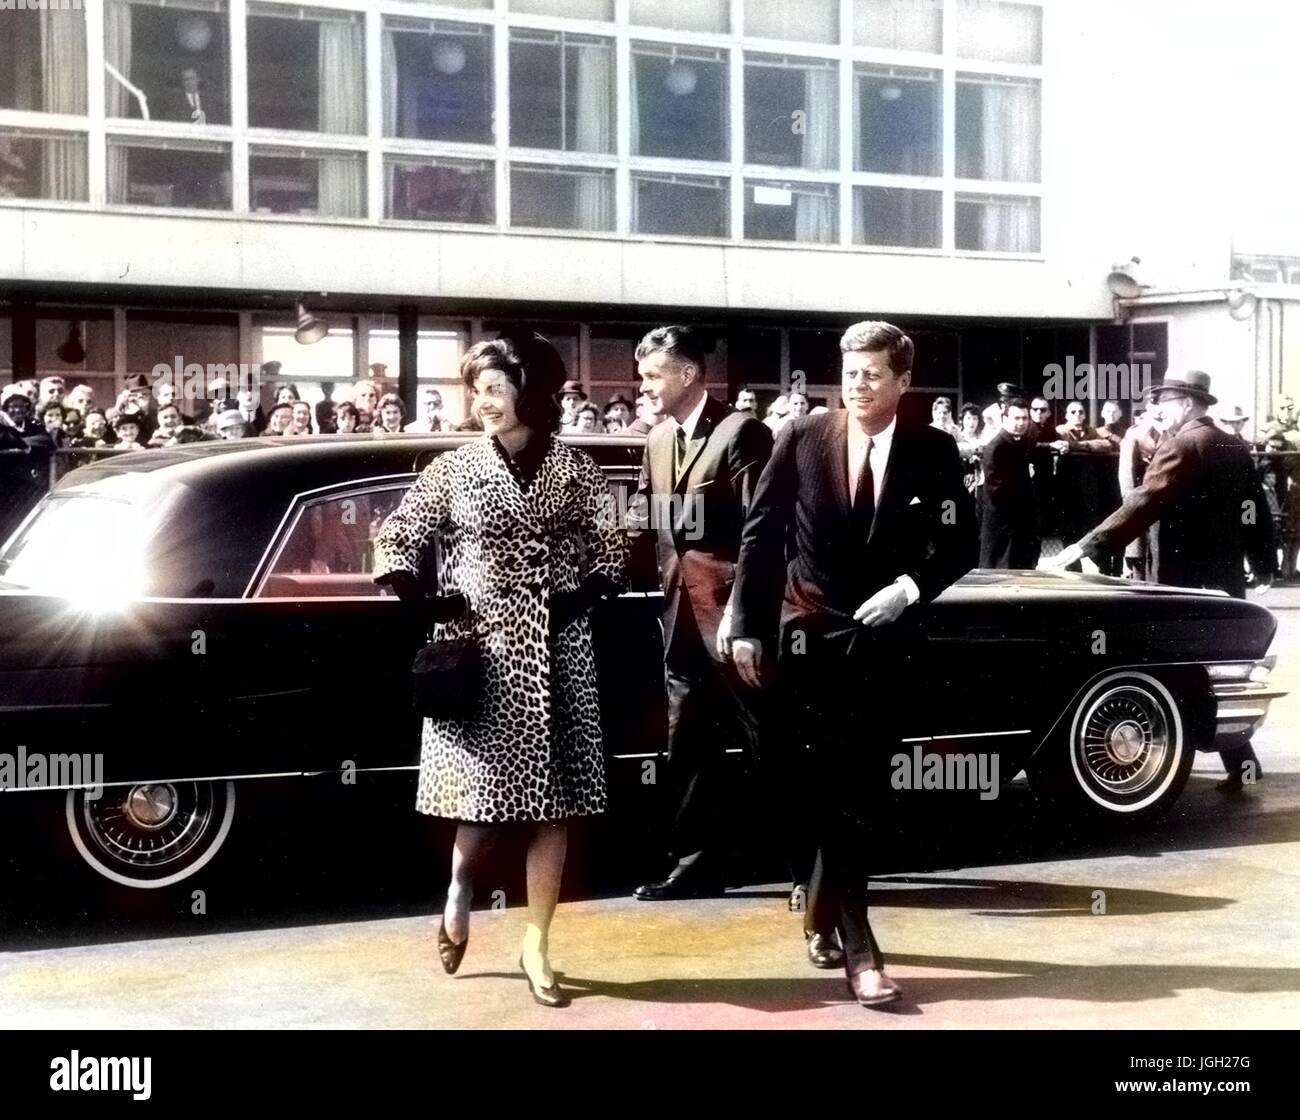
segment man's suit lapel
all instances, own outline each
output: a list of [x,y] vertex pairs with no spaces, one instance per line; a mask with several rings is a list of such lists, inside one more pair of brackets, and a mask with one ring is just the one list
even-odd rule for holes
[[831,414],[831,421],[827,428],[823,444],[824,470],[829,479],[831,490],[835,500],[838,515],[842,518],[847,518],[851,511],[848,484],[847,422],[848,415],[847,410],[838,410]]
[[905,464],[908,442],[907,434],[896,423],[880,491],[880,496],[876,506],[872,523],[868,536],[868,543],[870,543],[896,496],[900,484],[898,480],[907,475]]
[[688,442],[681,472],[676,482],[675,490],[684,490],[692,468],[707,444],[709,437],[721,419],[720,412],[725,413],[725,406],[709,395],[692,437]]

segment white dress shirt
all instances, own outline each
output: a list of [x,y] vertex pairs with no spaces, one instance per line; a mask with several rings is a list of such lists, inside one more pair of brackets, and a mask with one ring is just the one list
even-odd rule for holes
[[[878,510],[897,421],[896,414],[885,429],[871,437],[870,462],[872,476],[875,506]],[[847,447],[848,493],[852,502],[863,466],[867,458],[867,434],[851,418],[847,418]],[[901,575],[895,582],[903,586],[909,606],[915,603],[920,599],[920,591],[914,580],[909,575]]]
[[708,399],[708,393],[702,394],[697,404],[684,422],[674,420],[675,430],[683,430],[688,444],[692,438]]

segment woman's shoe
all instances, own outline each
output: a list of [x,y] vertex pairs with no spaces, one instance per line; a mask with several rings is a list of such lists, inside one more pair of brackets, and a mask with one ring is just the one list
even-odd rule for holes
[[548,1007],[567,1007],[571,1002],[571,998],[554,982],[546,987],[535,986],[524,965],[522,953],[519,962],[519,966],[523,972],[528,983],[530,992],[536,1003]]
[[440,924],[437,944],[438,952],[442,965],[446,973],[453,974],[457,971],[466,950],[468,942],[468,936],[458,944],[451,941],[446,932],[445,919]]

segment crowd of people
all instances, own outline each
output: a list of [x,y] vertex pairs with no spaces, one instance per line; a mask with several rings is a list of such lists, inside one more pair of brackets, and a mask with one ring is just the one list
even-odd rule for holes
[[[983,408],[969,401],[961,406],[954,423],[952,399],[941,395],[932,403],[931,426],[953,436],[964,464],[966,487],[975,500],[981,528],[981,568],[1033,568],[1044,552],[1076,538],[1119,507],[1126,496],[1139,486],[1163,436],[1146,398],[1134,403],[1129,416],[1119,402],[1105,401],[1100,408],[1101,424],[1094,428],[1081,401],[1066,402],[1060,423],[1053,402],[1011,383],[1000,383],[997,401]],[[1282,578],[1295,577],[1300,544],[1300,459],[1293,468],[1290,458],[1260,459],[1259,471],[1270,510],[1283,527],[1284,560],[1279,570]],[[1300,451],[1300,426],[1292,400],[1283,397],[1255,447],[1261,451]],[[1144,535],[1120,553],[1099,555],[1096,562],[1103,572],[1140,579],[1151,578],[1150,543]],[[1215,403],[1208,416],[1217,429],[1251,447],[1243,433],[1250,416],[1240,407]]]

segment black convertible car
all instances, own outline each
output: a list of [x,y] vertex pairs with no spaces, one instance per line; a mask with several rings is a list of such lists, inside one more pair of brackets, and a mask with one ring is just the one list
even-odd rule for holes
[[[71,472],[32,512],[0,551],[0,763],[8,762],[5,796],[54,797],[76,850],[89,866],[119,885],[147,888],[179,883],[214,859],[233,823],[240,784],[268,778],[415,770],[419,724],[409,705],[409,665],[422,639],[422,621],[371,582],[372,542],[383,520],[430,458],[473,437],[449,435],[232,441],[120,455]],[[1262,721],[1274,692],[1266,681],[1274,619],[1263,607],[1210,593],[1086,576],[977,571],[907,618],[897,642],[915,685],[898,743],[871,744],[882,753],[997,754],[1003,784],[1026,770],[1036,793],[1070,810],[1127,822],[1156,816],[1179,795],[1197,751],[1243,741]],[[665,733],[658,598],[651,565],[639,553],[637,589],[600,609],[595,620],[603,714],[613,786],[644,799],[644,766],[661,754]],[[634,488],[641,456],[641,437],[571,437],[599,460],[616,492]]]

